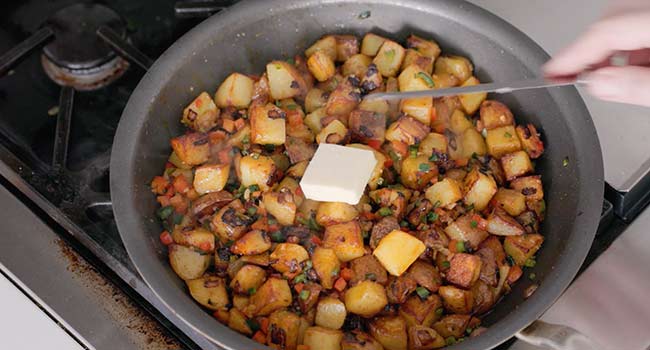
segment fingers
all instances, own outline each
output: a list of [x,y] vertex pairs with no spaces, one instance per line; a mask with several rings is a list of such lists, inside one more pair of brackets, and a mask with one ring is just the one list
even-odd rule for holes
[[610,101],[634,104],[650,107],[650,68],[630,66],[624,67],[608,67],[600,69],[588,74],[586,78],[587,82],[587,88],[591,94],[601,99]]
[[615,51],[633,50],[645,48],[650,46],[650,12],[646,12],[626,14],[602,20],[594,25],[573,43],[558,54],[542,68],[547,76],[566,76],[575,75],[585,70],[591,66],[599,63],[606,59]]

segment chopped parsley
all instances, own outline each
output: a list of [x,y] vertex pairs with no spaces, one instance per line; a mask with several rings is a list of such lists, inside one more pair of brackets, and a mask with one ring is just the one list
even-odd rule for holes
[[433,204],[433,209],[434,209],[438,208],[441,204],[441,203],[439,200],[437,201]]
[[332,276],[338,276],[338,275],[340,271],[340,267],[336,267],[336,268],[332,270],[331,275]]
[[514,260],[510,255],[506,255],[506,259],[510,266],[512,266],[516,265],[515,261]]
[[429,212],[426,217],[426,218],[428,222],[435,222],[439,217],[439,215],[437,213],[433,212]]

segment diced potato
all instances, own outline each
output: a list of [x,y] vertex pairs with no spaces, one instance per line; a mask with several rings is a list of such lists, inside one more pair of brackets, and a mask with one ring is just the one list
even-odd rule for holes
[[384,350],[383,346],[368,334],[363,332],[359,330],[353,330],[350,332],[345,333],[344,338],[341,343],[341,350]]
[[273,349],[284,350],[297,350],[299,332],[301,324],[301,320],[299,316],[292,312],[284,310],[273,312],[269,317],[269,325],[267,337],[267,345]]
[[230,171],[230,164],[212,164],[210,165],[204,165],[196,168],[194,176],[193,185],[194,189],[200,194],[205,194],[205,193],[221,191],[225,187]]
[[368,318],[372,317],[381,311],[388,303],[388,302],[385,290],[383,286],[373,281],[366,280],[359,283],[346,291],[344,299],[347,311]]
[[376,56],[381,46],[387,39],[372,33],[366,33],[362,41],[361,48],[361,53],[365,55],[373,57]]
[[338,86],[340,83],[344,81],[344,77],[337,71],[337,73],[331,78],[326,81],[322,82],[319,82],[316,86],[316,88],[320,89],[326,92],[326,93],[330,93],[334,91]]
[[206,162],[209,157],[210,149],[209,140],[206,134],[197,132],[195,133],[187,134],[171,139],[171,146],[174,152],[183,163],[192,166],[199,165]]
[[316,247],[312,256],[313,267],[319,278],[321,285],[326,289],[332,289],[334,281],[338,276],[338,272],[340,269],[340,262],[333,249],[318,247]]
[[388,102],[384,100],[378,99],[363,99],[359,105],[357,109],[364,111],[368,111],[386,115],[388,113],[389,107]]
[[377,247],[373,252],[373,254],[390,274],[395,276],[399,276],[406,271],[411,264],[423,253],[426,248],[424,244],[419,239],[400,230],[394,230],[382,239]]
[[432,77],[435,86],[440,89],[443,88],[448,88],[458,86],[462,81],[460,80],[455,76],[451,74],[445,73],[436,73],[432,75]]
[[243,145],[250,142],[251,129],[249,124],[244,124],[246,125],[236,132],[226,141],[229,146],[234,146],[239,148],[243,148]]
[[252,221],[249,217],[245,216],[245,211],[240,200],[235,200],[219,210],[212,218],[211,223],[211,230],[218,235],[222,242],[227,242],[231,240],[237,240],[246,231],[248,226]]
[[184,170],[188,170],[192,168],[192,166],[187,164],[182,161],[174,151],[173,150],[168,159],[169,162],[179,169]]
[[332,248],[340,261],[345,262],[349,261],[364,255],[364,245],[360,227],[358,221],[354,220],[346,223],[331,225],[326,228],[324,235],[322,246],[326,248]]
[[211,232],[203,228],[197,228],[187,231],[177,226],[172,233],[172,237],[175,243],[192,247],[206,253],[210,253],[214,251],[215,247],[215,235]]
[[316,215],[316,221],[321,225],[326,226],[330,226],[330,225],[348,222],[356,218],[359,214],[358,210],[352,205],[342,202],[322,202],[319,206]]
[[410,48],[406,50],[405,57],[401,69],[403,70],[407,67],[411,65],[415,65],[424,71],[431,75],[433,71],[433,64],[434,60],[430,57],[425,56],[420,53],[415,49]]
[[466,289],[470,287],[478,280],[481,269],[481,259],[477,256],[464,253],[455,253],[450,260],[450,268],[446,275],[446,279],[450,282]]
[[183,114],[181,122],[187,126],[199,132],[206,132],[216,126],[219,115],[219,110],[210,96],[207,92],[202,92],[198,97],[183,110]]
[[418,66],[414,65],[410,65],[403,70],[400,74],[398,78],[398,85],[400,91],[409,91],[430,90],[435,87],[432,80],[430,75]]
[[459,168],[449,169],[445,174],[445,176],[450,179],[457,181],[459,183],[463,183],[465,178],[468,173],[465,169]]
[[287,226],[292,225],[295,219],[297,208],[293,194],[289,191],[284,191],[280,190],[279,192],[265,192],[263,196],[263,202],[265,208],[269,214],[273,215],[281,225]]
[[273,104],[268,104],[265,106],[252,106],[249,111],[250,116],[251,134],[251,142],[258,144],[265,144],[280,145],[285,143],[286,137],[286,126],[285,120],[286,114],[279,108]]
[[247,76],[239,73],[233,73],[227,77],[219,87],[215,95],[215,101],[218,107],[222,108],[231,106],[237,108],[247,108],[251,102],[253,94],[253,89],[254,81]]
[[434,73],[438,75],[439,74],[450,74],[456,77],[460,82],[464,82],[472,76],[473,68],[472,64],[467,58],[459,56],[441,56],[436,59]]
[[347,138],[348,130],[342,122],[337,119],[335,119],[325,126],[316,136],[316,142],[319,143],[335,143],[333,144],[341,143]]
[[231,308],[229,316],[228,327],[241,333],[245,335],[252,335],[253,333],[250,327],[247,322],[246,316],[242,312],[235,308]]
[[320,202],[309,199],[305,199],[301,205],[298,209],[299,212],[305,217],[309,217],[315,215],[318,208],[320,204]]
[[447,153],[447,138],[443,134],[437,133],[430,133],[420,142],[418,152],[430,158],[433,153],[433,150],[443,153]]
[[368,56],[361,54],[355,54],[345,61],[345,62],[342,66],[342,75],[345,76],[355,75],[358,79],[362,79],[365,75],[369,65],[372,63],[372,58]]
[[[520,177],[511,181],[510,186],[513,189],[519,192],[525,196],[526,200],[533,201],[538,201],[543,199],[544,195],[542,183],[541,178],[538,174],[534,176]],[[519,214],[509,213],[514,216]]]
[[227,325],[229,321],[229,315],[230,317],[229,310],[225,309],[219,309],[221,310],[216,310],[213,314],[215,318],[221,322],[223,324]]
[[257,290],[264,282],[266,278],[266,274],[265,270],[258,266],[254,265],[244,265],[235,275],[235,276],[230,283],[230,287],[234,292],[244,294],[251,294],[251,290]]
[[353,76],[348,76],[340,82],[334,91],[331,92],[326,105],[326,113],[330,116],[346,116],[357,107],[361,100],[361,92],[359,88],[359,79]]
[[405,99],[401,100],[400,105],[400,110],[405,114],[410,116],[414,118],[425,125],[429,125],[433,116],[434,111],[432,98],[428,97],[423,97],[421,98],[417,98]]
[[271,243],[270,239],[266,233],[262,231],[258,230],[254,230],[245,234],[240,238],[231,246],[230,250],[234,253],[240,255],[257,255],[267,251],[271,248]]
[[[472,115],[478,110],[482,103],[487,97],[487,92],[482,93],[478,93],[461,95],[459,97],[462,107],[468,115]],[[476,85],[480,84],[479,80],[476,77],[472,76],[465,81],[461,86],[464,87]]]
[[327,297],[320,299],[317,306],[315,320],[316,325],[333,329],[340,329],[343,325],[347,314],[345,304],[337,298]]
[[469,314],[472,310],[474,302],[473,296],[472,292],[468,290],[464,290],[454,286],[448,285],[439,287],[438,293],[442,299],[444,307],[452,313],[463,314]]
[[514,125],[514,118],[512,113],[508,107],[500,102],[493,100],[487,100],[482,102],[480,108],[480,119],[484,127],[489,130],[505,126],[510,126]]
[[505,174],[507,180],[511,181],[519,177],[527,174],[533,171],[533,167],[530,159],[528,155],[525,151],[517,151],[517,152],[506,154],[501,157],[501,164]]
[[[526,208],[526,197],[518,190],[509,189],[503,188],[499,188],[497,192],[494,197],[493,197],[497,206],[505,210],[509,215],[516,216],[520,215]],[[512,187],[515,181],[526,178],[520,178],[510,183]]]
[[279,183],[277,188],[281,193],[283,189],[289,190],[293,197],[293,200],[297,207],[301,207],[300,206],[305,198],[301,191],[299,191],[300,186],[298,182],[293,177],[285,176],[281,182]]
[[336,52],[337,54],[336,61],[340,62],[344,62],[348,60],[355,55],[359,53],[359,42],[356,36],[352,35],[335,35],[336,43]]
[[476,249],[481,242],[487,238],[489,234],[479,226],[470,213],[459,218],[445,228],[445,233],[452,239],[469,243],[472,249]]
[[492,234],[496,235],[505,236],[520,235],[525,232],[523,227],[514,219],[503,211],[498,209],[490,214],[487,219],[487,231]]
[[407,116],[403,116],[389,126],[385,134],[385,138],[390,141],[396,141],[403,142],[409,145],[417,144],[427,136],[430,130],[428,126],[413,118]]
[[326,118],[326,109],[323,107],[317,109],[310,113],[305,117],[304,122],[311,130],[314,134],[318,134],[322,130],[322,126],[321,119]]
[[490,310],[494,305],[496,301],[494,292],[492,287],[487,285],[486,283],[480,280],[473,285],[472,290],[474,301],[474,314],[482,314]]
[[383,188],[369,192],[369,195],[371,199],[381,207],[388,207],[392,212],[392,216],[399,218],[405,214],[407,203],[411,195],[410,190],[405,191],[395,188]]
[[516,127],[517,136],[521,142],[523,148],[528,154],[530,158],[535,159],[540,157],[544,151],[544,146],[534,125],[532,124],[527,124],[526,126],[520,125]]
[[426,57],[432,58],[434,60],[439,56],[441,52],[440,48],[436,42],[432,40],[427,40],[412,34],[407,39],[407,47],[416,51],[422,55]]
[[457,109],[461,108],[459,98],[456,96],[446,96],[448,97],[436,98],[433,99],[434,103],[434,107],[436,119],[432,120],[431,126],[434,131],[440,133],[444,133],[446,129],[448,129],[450,125],[450,118],[453,112]]
[[336,71],[334,63],[327,54],[322,51],[317,51],[309,57],[307,61],[307,65],[310,71],[318,81],[325,81],[333,77]]
[[276,100],[290,98],[307,92],[307,87],[304,79],[296,67],[284,61],[272,61],[266,65],[266,71],[269,82],[269,88],[272,99]]
[[481,211],[486,208],[492,198],[497,191],[497,184],[490,174],[488,175],[481,172],[475,167],[465,178],[464,186],[465,190],[464,201],[465,205],[473,205],[476,210]]
[[327,100],[330,94],[318,88],[313,88],[308,91],[306,96],[304,106],[305,104],[305,112],[310,113],[318,109],[326,106]]
[[390,40],[385,40],[379,49],[378,52],[373,61],[376,65],[380,73],[385,77],[392,77],[396,76],[400,68],[405,55],[405,50],[402,46],[395,42]]
[[373,319],[369,324],[369,333],[387,350],[407,350],[408,346],[408,341],[406,323],[400,316],[383,316]]
[[202,276],[209,266],[211,258],[210,254],[203,253],[191,248],[176,244],[169,245],[169,258],[170,264],[175,273],[183,280],[190,280],[199,278]]
[[427,189],[424,196],[433,204],[437,204],[441,207],[446,208],[452,208],[457,204],[455,203],[463,198],[463,194],[459,185],[458,182],[450,178],[446,178],[436,183]]
[[446,338],[451,337],[459,338],[464,336],[467,328],[471,321],[472,317],[469,315],[452,314],[444,317],[439,321],[435,323],[433,327],[441,336]]
[[409,349],[416,350],[424,350],[435,349],[443,347],[446,345],[446,340],[433,329],[428,327],[422,326],[414,326],[408,328],[409,344]]
[[282,273],[292,273],[300,271],[300,263],[309,259],[309,255],[305,248],[298,244],[292,243],[281,243],[276,246],[274,251],[270,254],[270,258],[273,263],[271,266],[276,270]]
[[343,333],[339,330],[335,330],[317,326],[306,328],[303,342],[309,349],[328,350],[341,350],[341,342],[343,338]]
[[496,158],[501,158],[503,155],[521,150],[521,145],[513,126],[509,125],[495,128],[487,131],[486,143],[488,148],[488,153]]
[[524,235],[512,236],[507,236],[504,241],[503,246],[506,253],[514,260],[517,265],[521,266],[538,251],[542,244],[544,239],[540,234],[522,234]]
[[[382,87],[383,79],[377,68],[376,64],[370,63],[365,71],[365,72],[361,78],[361,87],[363,91],[367,93],[375,90]],[[376,100],[380,101],[379,99]]]
[[423,299],[416,295],[413,295],[406,300],[406,302],[401,305],[400,304],[399,313],[406,322],[408,327],[419,325],[429,327],[441,317],[440,311],[436,311],[442,307],[441,298],[435,294],[430,294],[427,298]]
[[270,253],[266,252],[264,253],[253,255],[246,255],[242,256],[239,260],[243,262],[265,267],[269,265],[269,254]]
[[450,123],[449,127],[452,132],[457,135],[462,135],[465,131],[465,130],[473,128],[473,124],[466,116],[463,111],[457,109],[451,114],[450,119]]
[[242,158],[240,162],[241,182],[242,185],[247,187],[253,185],[258,185],[262,191],[267,191],[275,180],[276,168],[275,162],[269,157],[260,155],[256,157],[249,155]]
[[438,166],[433,162],[429,161],[427,156],[422,155],[415,157],[408,157],[403,160],[401,168],[401,180],[404,185],[412,189],[421,190],[428,186],[430,182],[433,178],[438,176]]
[[248,294],[244,295],[238,294],[233,294],[232,303],[234,308],[238,309],[238,310],[243,312],[250,302],[250,298]]
[[305,51],[305,56],[309,57],[318,51],[324,52],[332,61],[335,61],[337,57],[337,41],[335,37],[330,35],[327,35],[317,41]]
[[287,281],[280,278],[270,278],[250,297],[250,303],[246,309],[246,315],[250,317],[255,316],[263,316],[268,315],[274,311],[291,305],[292,299],[291,291]]
[[386,115],[374,112],[361,110],[355,110],[350,113],[348,124],[349,124],[352,139],[358,141],[366,143],[371,140],[374,140],[383,143],[385,138],[386,122]]
[[[388,111],[387,116],[390,120],[394,120],[398,118],[399,114],[399,102],[390,100],[387,101],[388,107]],[[388,77],[385,81],[385,92],[395,92],[399,91],[397,79],[394,77]]]
[[471,158],[475,156],[475,155],[480,156],[487,154],[487,148],[485,140],[479,132],[475,128],[471,128],[464,131],[461,138],[461,146],[463,157],[467,158]]
[[193,298],[201,305],[211,310],[216,310],[224,308],[229,304],[229,299],[224,279],[216,276],[205,276],[197,279],[187,280],[186,283]]

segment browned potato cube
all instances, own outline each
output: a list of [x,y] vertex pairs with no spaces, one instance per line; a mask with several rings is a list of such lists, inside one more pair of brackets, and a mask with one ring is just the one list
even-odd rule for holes
[[229,303],[229,299],[224,279],[216,276],[207,276],[207,275],[200,278],[186,281],[190,293],[196,301],[205,307],[211,310],[217,310],[225,308]]
[[432,75],[433,82],[434,80],[434,85],[438,88],[447,88],[457,86],[463,82],[460,80],[455,76],[451,74],[447,73],[436,73]]
[[341,343],[341,350],[384,350],[383,346],[368,334],[356,329],[350,332],[346,332],[343,339]]
[[318,88],[313,88],[308,91],[306,96],[304,106],[305,104],[305,112],[310,113],[318,109],[326,106],[327,100],[330,94]]
[[471,291],[458,288],[458,287],[447,285],[439,287],[438,293],[442,299],[445,308],[452,313],[464,314],[468,314],[472,311],[474,303],[473,295]]
[[439,56],[441,52],[440,48],[436,42],[432,40],[426,40],[422,38],[412,34],[407,39],[407,48],[412,49],[416,51],[420,54],[426,57],[432,58],[433,61]]
[[305,51],[305,56],[309,57],[318,51],[324,52],[334,62],[337,58],[337,41],[335,37],[331,35],[327,35],[317,41]]
[[316,215],[316,221],[321,225],[326,226],[348,222],[356,218],[359,214],[355,206],[342,202],[322,202],[319,206]]
[[343,325],[347,314],[345,304],[338,298],[326,297],[319,300],[316,310],[315,323],[316,325],[332,329],[340,329]]
[[376,56],[381,46],[386,40],[386,38],[377,35],[372,33],[366,33],[362,41],[361,48],[361,53],[365,55],[373,57]]
[[405,114],[410,116],[414,118],[425,125],[429,125],[434,114],[433,104],[433,100],[429,97],[424,97],[422,98],[417,98],[405,99],[401,100],[400,105],[400,110]]
[[446,96],[448,97],[436,98],[433,99],[434,103],[434,107],[435,113],[436,118],[432,121],[431,126],[434,131],[440,133],[444,133],[446,129],[450,128],[450,118],[454,111],[461,108],[459,98],[456,96]]
[[352,260],[350,263],[350,267],[354,274],[353,278],[350,281],[350,285],[355,285],[360,282],[366,280],[374,281],[380,284],[385,285],[388,279],[387,272],[375,257],[371,255],[363,255],[365,256]]
[[[383,79],[377,68],[376,64],[370,63],[367,68],[365,72],[361,78],[361,87],[363,91],[367,93],[372,91],[382,86]],[[375,108],[371,109],[367,109],[368,104],[383,105],[378,102],[384,102],[383,106],[386,105],[386,101],[378,99],[366,99],[360,104],[365,104],[366,108],[362,108],[360,109],[378,111],[382,113],[387,113],[384,111],[378,110]]]
[[238,73],[233,73],[227,77],[219,87],[215,95],[215,103],[221,108],[223,108],[231,106],[237,108],[247,108],[251,102],[254,90],[254,81],[248,76]]
[[252,335],[253,332],[247,322],[246,316],[236,308],[232,308],[229,313],[228,326],[230,328],[245,335]]
[[482,156],[487,154],[487,149],[486,145],[485,140],[479,132],[475,128],[471,128],[464,131],[461,138],[461,148],[463,156],[464,157],[469,159],[475,156]]
[[361,110],[354,110],[350,115],[348,121],[351,133],[352,140],[359,141],[365,143],[371,140],[375,140],[383,143],[385,138],[386,122],[386,115],[374,112]]
[[514,125],[514,118],[512,113],[508,107],[500,102],[493,100],[487,100],[482,102],[480,108],[480,119],[484,127],[489,130],[505,126],[510,126]]
[[502,210],[496,209],[488,216],[487,221],[487,231],[492,234],[501,236],[505,236],[520,235],[524,233],[524,229],[517,221]]
[[314,76],[318,81],[325,81],[331,78],[336,73],[334,62],[322,51],[318,51],[311,55],[307,61],[307,65],[309,70]]
[[307,85],[304,79],[296,67],[284,61],[272,61],[266,65],[266,72],[269,82],[269,86],[271,97],[276,100],[294,97],[307,92]]
[[338,272],[340,269],[340,262],[333,249],[318,247],[316,247],[312,256],[313,267],[319,277],[321,285],[326,289],[332,289],[335,278],[338,278]]
[[524,235],[512,236],[508,236],[505,238],[503,246],[506,253],[507,254],[512,257],[516,264],[521,266],[537,252],[543,243],[544,238],[539,234],[522,234]]
[[233,298],[232,303],[234,308],[238,310],[243,312],[247,306],[250,302],[250,298],[247,291],[246,295],[238,294],[233,294]]
[[381,207],[386,207],[393,211],[391,215],[398,218],[404,215],[407,204],[410,197],[410,190],[406,191],[401,191],[397,189],[393,188],[382,188],[370,192],[369,195],[371,199]]
[[341,342],[343,338],[343,334],[340,330],[336,330],[315,326],[306,329],[304,336],[304,345],[308,346],[308,349],[331,350],[339,350],[341,346]]
[[466,289],[472,286],[479,278],[481,267],[481,259],[477,256],[464,253],[455,253],[450,260],[450,268],[446,276],[447,280],[450,282]]
[[[484,93],[479,93],[460,95],[459,97],[461,104],[463,108],[467,114],[472,115],[478,110],[482,102],[487,98],[487,93],[483,92]],[[473,76],[460,85],[463,87],[471,86],[480,84],[479,80]]]
[[209,139],[207,134],[195,132],[197,133],[193,133],[187,134],[171,139],[171,146],[174,152],[183,163],[192,166],[199,165],[206,162],[208,160],[210,151]]
[[250,304],[246,307],[245,314],[250,317],[257,316],[265,316],[270,314],[275,311],[291,305],[292,299],[291,291],[289,286],[287,280],[271,277],[250,297]]
[[197,193],[202,194],[221,191],[225,187],[230,171],[230,164],[212,164],[210,165],[203,165],[196,168],[193,182],[193,186]]
[[175,243],[196,248],[204,252],[213,252],[215,248],[215,235],[211,232],[203,228],[196,228],[192,230],[186,230],[179,225],[172,231],[172,237]]
[[364,75],[365,76],[369,66],[372,62],[372,58],[368,56],[361,54],[355,54],[345,61],[345,62],[342,66],[342,76],[348,76],[352,75],[357,77],[359,79],[363,79]]
[[405,54],[405,50],[402,46],[395,42],[390,40],[385,40],[379,49],[379,50],[373,61],[376,65],[379,72],[385,77],[395,77],[397,74],[404,58]]
[[414,65],[410,65],[403,70],[400,74],[398,78],[399,91],[409,91],[430,90],[435,88],[434,83],[430,75],[418,66]]
[[326,227],[323,240],[323,247],[328,248],[332,248],[335,252],[340,261],[345,262],[355,259],[364,255],[364,245],[360,227],[358,221],[354,220],[346,223],[337,224]]
[[292,312],[284,310],[273,312],[269,317],[269,325],[267,337],[267,345],[273,349],[284,350],[296,350],[298,343],[298,337],[301,321],[299,316]]
[[462,135],[465,131],[465,130],[473,128],[473,124],[459,108],[451,114],[449,122],[449,128],[454,134],[458,135]]
[[491,175],[487,175],[479,171],[478,168],[474,168],[465,178],[464,186],[465,190],[464,201],[466,205],[473,205],[476,210],[481,211],[486,208],[492,198],[497,191],[497,186],[495,181]]
[[269,190],[271,185],[275,182],[276,172],[277,168],[274,161],[270,157],[259,155],[257,156],[249,155],[241,158],[239,167],[241,175],[241,184],[247,187],[253,185],[258,185],[261,190],[264,191]]
[[205,272],[209,266],[211,258],[211,256],[193,248],[175,244],[169,245],[169,262],[174,272],[183,280],[190,280],[200,278]]
[[447,138],[443,134],[437,133],[429,133],[420,143],[418,151],[419,153],[429,157],[433,154],[433,150],[443,153],[447,153]]
[[400,316],[382,316],[374,318],[369,324],[369,333],[387,350],[407,350],[408,342],[406,323]]
[[258,144],[265,144],[280,145],[285,143],[286,137],[286,122],[285,124],[286,113],[273,104],[268,104],[264,106],[252,106],[249,111],[250,116],[251,134],[251,142]]
[[479,279],[473,286],[471,290],[474,296],[474,314],[482,314],[490,310],[494,305],[496,301],[494,292],[492,287],[487,285],[486,283]]
[[456,202],[463,198],[463,194],[457,181],[449,178],[446,178],[436,183],[427,189],[425,193],[426,198],[433,204],[445,208],[452,208],[455,206]]
[[265,270],[258,266],[254,265],[244,265],[235,275],[235,277],[231,280],[230,287],[234,292],[242,294],[253,294],[250,292],[257,290],[264,282],[266,278],[266,274]]
[[319,82],[316,86],[316,88],[320,89],[328,93],[332,92],[337,88],[340,83],[344,81],[344,77],[337,71],[337,73],[331,78],[326,81],[322,82]]
[[506,154],[501,157],[501,164],[505,174],[507,180],[511,181],[519,177],[527,174],[533,171],[532,163],[528,155],[525,151],[517,151],[517,152]]
[[278,243],[274,251],[270,254],[270,258],[273,263],[271,266],[276,270],[282,273],[294,273],[300,271],[300,263],[309,259],[309,255],[305,248],[298,244],[292,243]]
[[416,144],[418,143],[426,137],[430,130],[428,126],[413,118],[407,116],[403,116],[389,126],[385,134],[386,139],[390,141],[396,141],[403,142],[409,145]]
[[429,161],[427,156],[421,155],[423,156],[412,157],[408,157],[403,160],[400,174],[402,183],[406,186],[413,189],[420,190],[426,188],[434,177],[438,177],[438,166],[433,162]]
[[345,304],[347,311],[368,318],[372,317],[381,311],[388,303],[387,297],[384,287],[378,283],[366,280],[361,282],[347,290],[344,297]]
[[415,325],[415,326],[409,327],[408,331],[409,341],[409,349],[416,350],[427,350],[440,348],[445,346],[446,342],[444,338],[440,335],[433,329],[428,327]]
[[287,226],[292,225],[295,219],[297,208],[293,194],[289,191],[284,191],[280,190],[279,192],[265,192],[263,196],[263,202],[265,208],[269,214],[273,215],[281,225]]
[[253,230],[245,234],[240,238],[231,246],[230,250],[234,253],[240,255],[257,255],[267,251],[271,248],[271,242],[268,236],[265,232],[257,230]]
[[473,67],[470,61],[466,57],[456,56],[451,55],[449,56],[441,56],[436,59],[434,72],[436,75],[445,74],[450,74],[456,77],[460,82],[464,82],[471,77],[473,71]]
[[338,144],[342,143],[347,140],[348,130],[342,122],[337,119],[335,119],[325,126],[316,136],[316,142],[320,144],[321,143],[329,143]]
[[401,69],[403,70],[407,67],[411,65],[417,66],[424,71],[431,75],[433,71],[433,64],[434,60],[430,57],[425,56],[420,53],[415,49],[410,48],[406,50],[405,57]]
[[487,238],[489,234],[479,226],[471,214],[467,214],[460,217],[445,228],[445,233],[452,239],[469,243],[472,249],[476,249],[481,242]]
[[247,217],[241,201],[237,199],[222,208],[212,217],[211,224],[212,233],[214,232],[218,235],[222,242],[227,242],[231,240],[237,240],[247,230],[248,225],[252,223],[251,219]]
[[501,158],[504,154],[515,152],[521,150],[521,145],[515,131],[514,126],[504,126],[496,128],[487,131],[486,143],[488,148],[488,153],[496,158]]
[[335,90],[331,92],[327,102],[326,109],[327,115],[348,115],[351,111],[355,109],[361,100],[361,92],[359,88],[359,79],[353,76],[349,76],[339,83]]
[[472,317],[469,315],[452,314],[454,315],[448,315],[444,317],[439,321],[435,323],[433,327],[442,337],[447,338],[452,336],[458,338],[464,336],[467,328],[471,321]]
[[374,249],[373,254],[387,271],[394,276],[401,276],[417,258],[425,251],[426,247],[418,238],[402,231],[398,230],[394,230],[381,239],[376,249]]
[[[533,176],[521,177],[511,181],[510,186],[513,189],[519,192],[525,196],[526,200],[533,201],[538,201],[543,199],[544,195],[541,178],[538,174]],[[511,215],[516,215],[514,214],[511,213]]]
[[516,127],[516,130],[518,137],[522,144],[523,149],[527,152],[530,158],[534,159],[538,158],[543,154],[544,150],[544,146],[534,125],[530,124],[525,125],[527,126],[520,125]]
[[307,115],[304,120],[304,124],[306,124],[314,134],[319,134],[322,129],[322,124],[321,120],[327,116],[326,109],[324,106],[308,114]]
[[399,313],[406,322],[408,327],[419,325],[429,327],[441,317],[440,308],[442,308],[442,302],[440,297],[435,294],[431,294],[427,298],[423,299],[416,295],[411,296],[399,307]]
[[335,35],[336,43],[336,50],[337,54],[336,61],[340,62],[344,62],[359,53],[359,42],[356,36],[352,35]]
[[203,92],[198,96],[197,96],[193,102],[184,109],[181,122],[190,128],[200,132],[206,132],[216,126],[219,115],[219,110],[210,96],[207,92]]
[[416,260],[411,266],[408,271],[408,276],[415,281],[420,285],[424,287],[431,292],[436,292],[442,283],[442,279],[437,269],[433,265],[426,263],[421,260]]
[[[526,208],[526,198],[520,191],[516,190],[503,188],[499,188],[497,192],[494,197],[495,202],[497,206],[505,210],[509,215],[516,216],[520,215]],[[524,177],[519,179],[525,179]]]

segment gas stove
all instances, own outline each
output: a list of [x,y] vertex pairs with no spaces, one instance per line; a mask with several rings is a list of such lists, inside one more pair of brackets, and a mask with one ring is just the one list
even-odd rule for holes
[[[111,144],[122,110],[135,87],[153,61],[175,40],[206,17],[231,3],[226,1],[195,1],[189,2],[130,0],[111,1],[109,6],[98,2],[59,0],[50,2],[26,1],[10,5],[0,13],[0,167],[0,204],[13,219],[23,215],[44,221],[43,235],[26,236],[17,230],[9,230],[0,241],[0,272],[24,283],[23,290],[52,310],[53,317],[80,332],[74,337],[91,349],[116,346],[110,336],[97,334],[97,328],[104,327],[109,334],[129,333],[136,347],[217,349],[214,345],[186,325],[153,295],[133,267],[122,244],[112,214],[108,177]],[[640,158],[627,169],[614,171],[622,162],[606,151],[617,137],[611,134],[608,125],[598,112],[612,107],[600,107],[599,102],[588,101],[605,150],[607,188],[599,232],[582,271],[599,257],[647,205],[650,186],[650,162]],[[124,316],[117,316],[105,323],[95,324],[82,312],[71,313],[65,309],[71,305],[57,301],[56,286],[43,282],[47,276],[36,279],[24,260],[34,258],[28,252],[36,246],[40,248],[38,258],[61,262],[82,279],[99,279],[87,287],[91,289],[98,283],[110,284],[112,298],[123,300],[130,320],[137,319],[136,326],[121,327],[126,323]],[[521,21],[523,28],[529,23],[523,9],[518,14],[507,1],[476,1],[478,4],[514,22]],[[522,29],[539,42],[548,39],[535,37],[535,26]],[[20,241],[25,254],[15,254],[13,242]],[[541,44],[552,52],[565,43]],[[59,243],[46,247],[38,240],[49,239]],[[509,341],[500,348],[507,349],[513,345]],[[83,261],[85,268],[73,267]],[[123,330],[110,332],[113,326]]]

